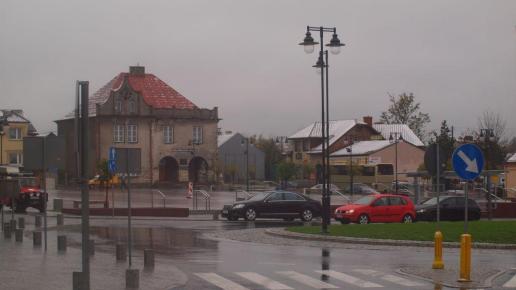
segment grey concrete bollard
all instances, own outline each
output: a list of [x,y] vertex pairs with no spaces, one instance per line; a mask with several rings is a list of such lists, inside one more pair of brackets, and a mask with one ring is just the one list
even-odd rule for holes
[[116,244],[116,260],[119,261],[126,261],[127,257],[127,249],[125,245],[123,244]]
[[58,226],[62,226],[64,223],[64,218],[63,214],[57,214],[56,219],[57,217],[57,224]]
[[90,256],[96,255],[95,254],[95,240],[89,240],[89,252]]
[[82,272],[73,272],[73,290],[81,290],[83,288],[82,285],[83,281],[82,280]]
[[139,287],[139,269],[126,269],[126,288],[131,289],[138,289]]
[[16,228],[17,223],[16,220],[12,219],[14,220],[10,220],[10,226],[11,232],[15,232],[15,231],[17,227]]
[[152,249],[144,249],[144,267],[147,268],[154,268],[155,261],[155,257],[154,252]]
[[58,235],[57,238],[57,245],[58,251],[66,251],[67,245],[67,237],[64,235]]
[[12,234],[11,232],[10,223],[5,223],[4,226],[4,238],[7,239],[11,239],[11,234]]
[[35,227],[38,228],[42,226],[42,217],[40,215],[36,215],[35,218]]
[[61,199],[57,198],[53,200],[53,207],[54,211],[59,212],[61,212],[63,207],[63,199]]
[[42,244],[42,232],[40,231],[37,231],[33,232],[33,246],[36,247],[40,247]]
[[15,241],[20,243],[23,242],[23,229],[16,229],[15,234]]
[[24,217],[19,217],[18,220],[18,226],[20,229],[24,229],[25,227],[25,222]]

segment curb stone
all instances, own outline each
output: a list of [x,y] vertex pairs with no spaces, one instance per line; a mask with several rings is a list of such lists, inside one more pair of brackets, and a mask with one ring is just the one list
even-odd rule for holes
[[435,283],[443,286],[451,288],[470,289],[480,289],[489,288],[493,287],[493,281],[500,276],[506,273],[508,271],[500,270],[493,270],[495,273],[485,278],[483,282],[469,282],[462,284],[455,280],[453,282],[443,281],[437,281],[431,278],[412,273],[408,273],[403,269],[401,268],[396,270],[396,273],[406,276],[426,281],[431,283]]
[[[434,243],[429,241],[416,241],[402,240],[380,239],[359,238],[336,236],[327,236],[315,234],[307,234],[291,232],[281,228],[276,228],[272,229],[266,229],[265,233],[272,236],[276,236],[286,238],[319,241],[323,241],[347,243],[357,243],[375,245],[402,246],[432,247],[434,247]],[[473,243],[471,247],[481,249],[493,249],[512,250],[516,250],[516,244],[505,244],[483,243]],[[460,248],[460,243],[454,242],[443,242],[443,246],[447,248]]]

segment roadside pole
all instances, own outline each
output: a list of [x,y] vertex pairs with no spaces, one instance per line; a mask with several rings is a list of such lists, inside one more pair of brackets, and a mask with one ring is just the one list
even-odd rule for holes
[[47,138],[43,137],[42,142],[42,185],[44,194],[46,194],[47,195],[43,197],[43,217],[44,239],[44,250],[47,251],[47,242],[48,238],[47,231],[47,202],[46,200],[48,197],[46,182],[46,160],[45,156],[46,146],[46,139]]
[[440,230],[440,169],[441,165],[439,145],[437,142],[436,146],[436,167],[435,165],[436,173],[437,199],[436,231],[434,235],[434,261],[432,265],[432,269],[444,269],[444,263],[442,258],[443,250],[442,252],[443,246],[442,244],[443,240],[443,236]]
[[132,218],[131,207],[131,199],[130,184],[129,163],[129,148],[125,148],[126,154],[126,172],[127,184],[126,182],[128,197],[128,248],[129,264],[129,268],[131,268],[132,264],[132,231],[131,222]]
[[469,181],[473,180],[479,176],[483,169],[484,163],[484,158],[481,150],[475,144],[465,144],[455,149],[455,150],[452,156],[452,161],[455,172],[465,182],[464,191],[464,233],[461,235],[460,246],[459,282],[471,282],[470,272],[471,274],[471,244],[472,238],[470,234],[468,234],[468,213],[469,209],[468,194],[468,186]]
[[436,172],[437,198],[437,218],[436,216],[437,224],[437,229],[439,232],[440,228],[440,171],[441,163],[440,156],[439,143],[436,147],[436,164],[437,164],[436,168]]
[[81,174],[80,178],[81,182],[81,213],[82,219],[81,223],[82,233],[82,270],[81,289],[90,290],[90,264],[89,231],[89,191],[87,179],[89,170],[89,163],[88,165],[89,157],[89,125],[89,114],[88,110],[89,98],[88,96],[89,92],[89,81],[81,81],[77,83],[80,87],[81,109],[80,144],[79,142],[80,152],[80,169]]

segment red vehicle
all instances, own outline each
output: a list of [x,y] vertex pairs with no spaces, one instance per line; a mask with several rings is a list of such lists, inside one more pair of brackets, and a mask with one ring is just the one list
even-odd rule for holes
[[0,204],[11,207],[16,212],[21,213],[25,212],[28,207],[33,207],[41,212],[45,211],[48,198],[48,194],[42,190],[40,188],[35,177],[15,177],[9,176],[0,181],[1,183],[4,180],[13,180],[18,182],[19,191],[17,195],[13,199],[11,196],[4,194],[0,194]]
[[410,223],[414,221],[416,216],[414,204],[408,197],[400,195],[390,194],[371,194],[363,197],[349,204],[337,208],[335,212],[335,219],[343,224],[353,222],[362,224],[366,224],[372,222],[397,222]]

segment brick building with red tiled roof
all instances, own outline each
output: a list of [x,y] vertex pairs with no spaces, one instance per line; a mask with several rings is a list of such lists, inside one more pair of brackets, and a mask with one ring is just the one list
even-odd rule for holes
[[[138,148],[140,153],[141,174],[133,180],[138,183],[154,184],[159,183],[173,184],[191,181],[205,184],[214,178],[213,167],[215,163],[217,144],[218,108],[208,109],[200,108],[167,84],[152,74],[145,73],[145,68],[141,66],[132,66],[128,73],[120,73],[91,96],[89,100],[90,132],[90,177],[96,174],[96,165],[100,160],[108,158],[109,147],[122,148]],[[57,121],[58,135],[66,136],[67,144],[65,181],[75,177],[75,159],[73,158],[74,122],[72,113]]]

